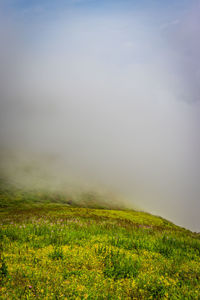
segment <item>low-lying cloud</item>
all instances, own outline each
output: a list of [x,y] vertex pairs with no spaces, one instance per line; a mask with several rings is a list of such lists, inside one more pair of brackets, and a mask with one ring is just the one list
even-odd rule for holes
[[[31,183],[32,178],[27,179],[28,174],[34,174],[34,182],[43,180],[45,184],[66,185],[74,185],[90,189],[98,188],[119,194],[132,205],[166,217],[181,225],[199,230],[200,226],[198,215],[200,209],[198,179],[198,144],[199,88],[193,78],[197,78],[199,70],[198,53],[189,61],[187,46],[188,40],[194,42],[196,35],[185,34],[185,29],[190,19],[184,24],[182,20],[172,23],[175,27],[174,32],[161,26],[157,29],[149,24],[148,18],[141,14],[125,15],[119,12],[94,14],[90,11],[82,13],[71,12],[61,13],[61,17],[42,21],[25,29],[17,20],[8,21],[2,20],[0,39],[3,46],[0,52],[1,69],[0,73],[1,97],[1,136],[2,168],[11,178]],[[191,72],[183,72],[179,65],[185,66]],[[34,172],[23,172],[30,165]],[[192,49],[200,46],[195,44],[191,44]],[[196,23],[190,27],[193,33]],[[181,28],[182,39],[179,34]]]

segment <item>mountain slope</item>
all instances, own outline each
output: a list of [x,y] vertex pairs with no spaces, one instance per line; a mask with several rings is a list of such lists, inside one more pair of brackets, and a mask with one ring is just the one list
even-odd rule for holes
[[1,192],[1,203],[8,203],[1,206],[0,215],[0,244],[1,252],[0,275],[0,289],[1,299],[136,299],[200,299],[200,239],[199,235],[177,226],[166,220],[146,213],[130,210],[115,210],[80,207],[39,201],[34,204],[27,198],[26,204],[22,201],[20,205],[15,205],[17,195],[13,192],[13,201],[9,202],[11,190],[3,188]]

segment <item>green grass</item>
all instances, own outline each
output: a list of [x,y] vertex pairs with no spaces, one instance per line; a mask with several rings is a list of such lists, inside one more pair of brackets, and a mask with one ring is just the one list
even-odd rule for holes
[[[96,202],[94,208],[82,207],[87,205],[85,200],[77,205],[77,201],[68,202],[68,196],[55,194],[38,192],[21,190],[2,182],[0,192],[1,205],[0,217],[0,299],[200,299],[200,235],[175,225],[164,219],[147,213],[130,210],[103,209],[97,208],[103,204]],[[94,203],[94,197],[92,201],[91,207]]]

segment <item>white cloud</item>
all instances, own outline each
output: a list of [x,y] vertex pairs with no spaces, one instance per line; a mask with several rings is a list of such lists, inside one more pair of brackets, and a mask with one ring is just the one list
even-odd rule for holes
[[[97,15],[89,14],[85,15],[67,15],[56,22],[51,22],[33,38],[31,45],[24,46],[20,62],[16,69],[15,84],[11,80],[4,89],[10,100],[5,103],[4,111],[2,115],[4,128],[4,141],[30,158],[38,153],[53,154],[57,156],[59,162],[53,169],[61,181],[71,176],[88,185],[100,186],[122,194],[141,207],[158,213],[184,225],[193,226],[197,221],[192,216],[199,208],[196,198],[198,189],[193,188],[196,172],[193,168],[197,155],[194,149],[194,134],[197,124],[193,121],[192,117],[197,106],[181,101],[180,94],[187,87],[174,84],[175,79],[179,74],[174,63],[172,52],[155,29],[149,27],[148,21],[139,15],[135,18],[126,18],[121,14]],[[194,192],[192,197],[193,208],[187,217],[188,204],[191,188]],[[11,60],[8,54],[6,61]],[[16,45],[13,40],[13,49]]]

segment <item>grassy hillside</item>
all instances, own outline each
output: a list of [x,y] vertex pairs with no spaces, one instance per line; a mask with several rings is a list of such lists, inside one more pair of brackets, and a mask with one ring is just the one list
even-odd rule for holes
[[[200,299],[200,239],[199,235],[179,227],[161,218],[146,213],[128,210],[123,210],[77,207],[77,203],[61,195],[26,192],[10,186],[6,182],[2,182],[0,196],[0,249],[1,253],[0,272],[0,299],[7,299],[158,299]],[[101,206],[102,202],[95,204],[94,198],[86,197],[87,201],[82,201],[82,205]]]

